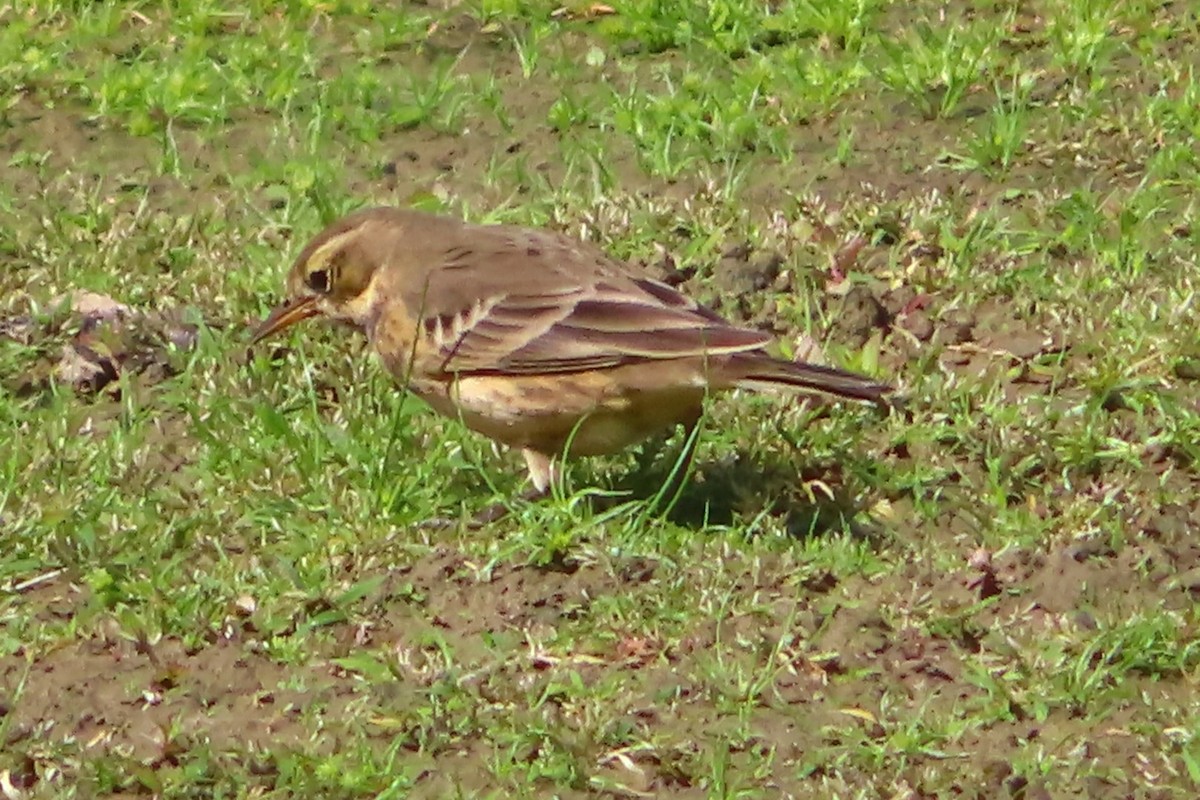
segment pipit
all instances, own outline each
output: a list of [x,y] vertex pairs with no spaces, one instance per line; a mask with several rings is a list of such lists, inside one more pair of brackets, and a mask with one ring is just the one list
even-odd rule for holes
[[287,301],[275,308],[254,333],[251,345],[306,318],[322,315],[361,329],[389,372],[439,413],[460,419],[468,428],[523,453],[531,482],[530,498],[546,494],[556,477],[559,457],[612,454],[672,426],[686,425],[690,436],[709,392],[740,387],[755,389],[779,388],[878,403],[890,389],[868,378],[835,368],[777,358],[766,352],[773,336],[759,330],[735,325],[666,284],[643,276],[594,247],[559,233],[513,226],[472,224],[458,219],[396,208],[372,208],[355,212],[329,225],[303,248],[286,276]]

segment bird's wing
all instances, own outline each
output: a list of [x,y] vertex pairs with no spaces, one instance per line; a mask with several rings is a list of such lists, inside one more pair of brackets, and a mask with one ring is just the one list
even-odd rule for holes
[[448,262],[446,269],[432,270],[425,296],[418,301],[427,311],[417,314],[426,363],[448,373],[537,374],[613,367],[621,364],[758,350],[771,342],[769,334],[733,325],[664,283],[630,275],[621,264],[558,237],[538,237],[534,248],[521,241],[486,258],[479,252]]

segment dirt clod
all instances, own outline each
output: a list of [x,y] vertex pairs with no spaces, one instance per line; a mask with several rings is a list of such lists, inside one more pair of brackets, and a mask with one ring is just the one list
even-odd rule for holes
[[54,381],[71,387],[82,396],[112,392],[122,374],[136,375],[144,383],[153,384],[171,377],[177,372],[171,353],[190,350],[198,344],[200,328],[194,321],[199,315],[188,309],[140,310],[101,294],[87,291],[75,291],[50,305],[58,310],[43,319],[19,314],[0,320],[0,333],[45,354],[32,368],[14,376],[9,385],[18,396],[29,396],[42,392]]
[[738,246],[730,250],[716,265],[713,272],[713,283],[722,293],[733,294],[744,294],[750,292],[761,292],[769,288],[779,274],[784,259],[780,254],[771,252],[759,253],[751,257],[748,246]]
[[886,327],[890,321],[887,310],[868,287],[859,285],[852,288],[842,300],[840,311],[832,326],[832,334],[848,346],[856,348],[862,347],[875,331]]
[[909,333],[920,342],[927,342],[932,338],[935,330],[933,322],[924,311],[916,311],[906,314],[900,318],[898,325]]
[[1172,369],[1174,375],[1181,380],[1192,381],[1200,380],[1200,359],[1193,358],[1191,359],[1183,359],[1176,362]]

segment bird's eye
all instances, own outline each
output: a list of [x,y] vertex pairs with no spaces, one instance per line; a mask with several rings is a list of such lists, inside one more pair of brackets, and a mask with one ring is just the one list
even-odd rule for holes
[[309,287],[314,291],[320,294],[325,294],[329,292],[330,286],[329,271],[325,269],[318,269],[309,273],[307,281]]

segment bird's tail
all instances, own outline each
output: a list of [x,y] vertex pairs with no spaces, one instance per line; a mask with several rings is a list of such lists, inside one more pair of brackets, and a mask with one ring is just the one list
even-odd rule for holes
[[783,360],[766,355],[747,354],[735,360],[738,376],[734,383],[737,387],[758,390],[776,390],[785,387],[807,392],[873,403],[882,403],[893,389],[868,377],[836,368],[808,363]]

